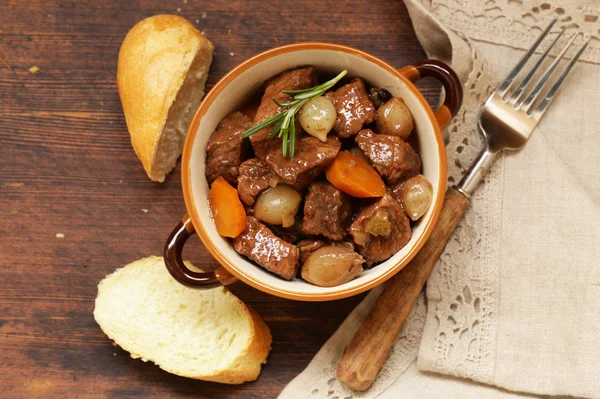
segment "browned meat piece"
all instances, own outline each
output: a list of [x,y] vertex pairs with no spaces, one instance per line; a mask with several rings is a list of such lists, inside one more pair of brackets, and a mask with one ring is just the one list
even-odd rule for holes
[[297,140],[295,154],[294,158],[284,157],[280,149],[274,151],[267,155],[266,160],[267,165],[280,177],[282,181],[301,191],[307,187],[333,160],[337,155],[342,145],[336,137],[329,137],[325,143],[311,136],[305,136]]
[[376,110],[369,97],[364,84],[361,78],[357,77],[352,80],[351,83],[345,85],[333,92],[326,93],[326,97],[330,99],[333,103],[337,112],[337,116],[333,130],[340,138],[346,138],[356,134],[363,128],[363,125],[373,122],[376,114]]
[[261,266],[270,271],[277,274],[287,280],[293,279],[296,275],[298,270],[299,250],[295,245],[286,242],[275,235],[264,225],[255,218],[251,216],[247,218],[247,225],[245,230],[238,236],[234,240],[234,249],[239,253],[246,256]]
[[310,187],[306,196],[304,208],[303,230],[306,234],[315,235],[322,235],[332,240],[341,240],[346,236],[351,216],[351,206],[350,201],[347,195],[329,183],[324,181],[319,181],[313,183]]
[[[280,108],[273,102],[272,97],[274,97],[281,102],[288,102],[293,98],[289,95],[282,93],[283,90],[297,90],[309,88],[317,84],[316,74],[313,66],[283,72],[268,81],[263,97],[254,117],[253,126],[275,115],[280,112]],[[268,153],[278,149],[281,153],[281,139],[270,139],[269,136],[274,126],[270,126],[252,135],[250,139],[256,155],[263,162]]]
[[262,163],[257,158],[253,158],[242,163],[239,168],[238,187],[237,187],[240,198],[247,205],[253,205],[258,194],[270,187],[275,187],[279,181],[279,178],[275,175],[271,169]]
[[350,234],[353,236],[355,243],[359,245],[359,252],[365,259],[369,265],[386,260],[397,252],[407,244],[411,237],[411,228],[410,223],[401,206],[394,198],[389,189],[384,196],[376,202],[361,210],[350,227]]
[[327,242],[320,240],[306,239],[301,241],[296,244],[299,250],[300,258],[300,263],[304,263],[306,260],[314,251],[327,245]]
[[243,140],[241,135],[252,126],[252,119],[238,111],[225,117],[218,125],[216,130],[210,138],[207,145],[206,174],[209,185],[220,176],[231,183],[236,183],[239,172],[239,168],[243,160]]
[[385,178],[388,184],[392,185],[418,174],[421,168],[421,160],[419,155],[412,147],[412,146],[397,136],[376,134],[369,129],[363,129],[357,136],[355,140],[359,147],[370,160],[375,168],[381,176]]

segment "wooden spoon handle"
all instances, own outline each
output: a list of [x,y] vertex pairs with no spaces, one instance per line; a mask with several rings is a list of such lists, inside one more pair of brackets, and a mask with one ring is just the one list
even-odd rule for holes
[[445,200],[437,223],[429,239],[414,259],[389,281],[381,295],[340,359],[337,370],[337,378],[351,389],[360,391],[368,389],[373,383],[391,348],[413,304],[423,287],[442,251],[456,227],[462,218],[471,201],[454,188],[449,188],[446,193]]

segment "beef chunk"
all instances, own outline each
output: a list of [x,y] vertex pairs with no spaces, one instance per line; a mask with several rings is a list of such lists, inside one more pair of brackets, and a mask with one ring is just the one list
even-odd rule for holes
[[355,140],[359,147],[370,160],[375,168],[382,177],[384,177],[389,185],[393,185],[418,174],[421,167],[421,160],[419,154],[406,142],[399,137],[388,135],[376,134],[369,129],[363,129],[357,136]]
[[[281,111],[279,107],[272,101],[273,96],[280,102],[287,102],[291,100],[292,96],[281,92],[284,90],[297,90],[309,88],[315,86],[317,83],[316,75],[314,67],[310,66],[309,67],[301,68],[283,72],[268,81],[263,97],[254,117],[253,126],[275,115]],[[261,161],[265,161],[266,155],[277,149],[281,152],[281,139],[270,139],[269,136],[274,126],[269,126],[249,137],[256,155]]]
[[355,242],[359,247],[359,251],[369,265],[386,260],[396,253],[407,244],[411,237],[411,228],[409,220],[398,201],[393,196],[389,189],[384,196],[376,202],[366,207],[359,212],[356,218],[350,227],[350,233],[353,237]]
[[326,93],[326,97],[330,99],[333,103],[337,112],[337,117],[333,129],[336,134],[341,138],[346,138],[356,134],[362,129],[364,124],[372,123],[376,114],[376,110],[369,97],[362,79],[357,77],[347,84],[335,91]]
[[251,216],[247,218],[247,224],[246,228],[239,236],[234,239],[234,249],[239,253],[246,256],[261,266],[270,271],[277,274],[287,280],[293,279],[296,275],[298,270],[299,250],[295,245],[286,242],[275,235],[264,225],[255,218]]
[[239,168],[238,187],[237,187],[240,198],[245,204],[250,206],[254,204],[256,197],[263,191],[271,187],[275,187],[280,179],[272,172],[272,170],[257,159],[253,158],[242,163]]
[[351,216],[351,206],[350,201],[347,195],[326,181],[318,181],[311,185],[306,196],[304,208],[303,230],[306,234],[315,235],[322,235],[332,240],[341,240],[346,236]]
[[306,239],[301,241],[296,244],[299,250],[300,258],[300,263],[304,263],[306,260],[314,251],[327,245],[326,241],[320,240]]
[[210,138],[207,145],[206,174],[207,179],[210,184],[219,177],[222,177],[230,183],[236,183],[239,173],[239,168],[243,160],[243,143],[242,134],[251,127],[252,121],[249,117],[240,112],[236,112],[225,117],[219,124],[216,130]]
[[294,158],[284,157],[280,149],[274,151],[267,155],[266,160],[267,165],[280,177],[282,181],[301,191],[307,187],[333,160],[337,155],[342,145],[336,137],[328,137],[327,142],[322,142],[318,139],[311,136],[305,136],[297,140],[295,154]]

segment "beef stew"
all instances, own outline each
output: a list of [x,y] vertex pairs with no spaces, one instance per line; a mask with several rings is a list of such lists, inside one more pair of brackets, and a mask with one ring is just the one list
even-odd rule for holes
[[[415,146],[413,117],[401,98],[394,98],[385,88],[371,87],[359,77],[344,81],[345,71],[328,81],[318,85],[316,69],[309,66],[286,71],[270,79],[267,83],[252,122],[245,114],[247,107],[224,118],[209,141],[207,149],[206,173],[209,183],[218,180],[221,186],[229,184],[232,191],[237,189],[239,204],[219,207],[212,203],[210,208],[225,212],[230,208],[245,209],[245,215],[227,218],[231,224],[246,226],[244,230],[232,239],[233,249],[265,269],[287,280],[302,278],[312,284],[327,287],[343,284],[358,276],[362,271],[388,259],[404,247],[410,241],[412,224],[425,214],[431,204],[431,185],[421,173],[421,159]],[[252,144],[247,151],[245,137]]]

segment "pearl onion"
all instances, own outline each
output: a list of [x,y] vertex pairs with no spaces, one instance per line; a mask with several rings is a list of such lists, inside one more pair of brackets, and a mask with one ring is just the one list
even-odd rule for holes
[[295,221],[295,216],[299,208],[302,197],[299,192],[287,185],[281,184],[260,194],[255,203],[254,215],[257,219],[270,224],[281,225],[285,228],[292,226]]
[[333,127],[337,116],[336,110],[331,100],[323,96],[320,96],[305,103],[299,113],[299,121],[303,129],[309,134],[324,142],[327,140],[327,135]]
[[420,174],[406,181],[402,186],[400,190],[400,196],[405,210],[410,219],[414,221],[422,217],[427,211],[431,205],[433,194],[433,188],[431,184],[424,176]]
[[407,139],[413,130],[414,124],[412,114],[404,102],[401,98],[393,98],[378,109],[375,120],[378,133],[382,134],[398,136],[403,139]]

